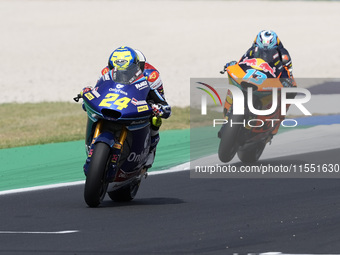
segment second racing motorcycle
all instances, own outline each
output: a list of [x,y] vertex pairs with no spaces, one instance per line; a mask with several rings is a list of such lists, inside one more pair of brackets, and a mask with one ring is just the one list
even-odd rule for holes
[[[280,59],[277,49],[258,49],[251,57],[244,55],[239,62],[234,65],[229,66],[220,73],[227,72],[230,83],[242,91],[244,98],[244,114],[236,115],[233,112],[233,94],[228,90],[224,106],[224,116],[227,122],[222,127],[218,134],[220,141],[218,153],[219,159],[223,162],[228,162],[233,159],[236,153],[241,161],[245,163],[256,162],[260,157],[267,143],[271,141],[273,137],[277,132],[283,119],[280,113],[281,109],[281,103],[280,90],[283,86],[281,76],[284,68]],[[276,109],[270,115],[259,115],[252,112],[247,104],[249,96],[251,96],[253,108],[257,110],[267,110],[272,108],[273,96],[272,88],[278,88],[277,97],[278,101]],[[250,87],[252,90],[252,94],[247,93]],[[234,122],[234,125],[229,125]]]

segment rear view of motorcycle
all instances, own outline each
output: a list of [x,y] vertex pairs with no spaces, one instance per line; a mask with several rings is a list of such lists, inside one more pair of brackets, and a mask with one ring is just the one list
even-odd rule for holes
[[114,81],[104,75],[98,82],[95,88],[76,97],[75,100],[83,99],[83,106],[87,113],[88,119],[86,131],[86,143],[87,157],[84,167],[84,171],[86,178],[84,193],[84,199],[89,207],[97,207],[102,201],[107,193],[112,200],[117,201],[130,201],[135,197],[142,179],[146,174],[147,169],[145,166],[149,152],[151,143],[150,128],[150,119],[152,115],[152,109],[146,101],[150,87],[144,77],[136,80],[130,84],[125,84]]
[[227,72],[230,84],[242,91],[244,100],[244,109],[243,114],[234,114],[233,96],[232,91],[228,90],[224,106],[224,116],[227,121],[222,127],[218,134],[220,141],[218,153],[220,160],[225,163],[231,161],[237,153],[240,160],[245,163],[250,163],[258,161],[268,142],[270,142],[279,129],[281,122],[284,118],[281,114],[281,88],[283,88],[281,76],[283,69],[277,50],[273,49],[258,49],[250,59],[248,56],[243,56],[239,62],[226,68],[221,73]]

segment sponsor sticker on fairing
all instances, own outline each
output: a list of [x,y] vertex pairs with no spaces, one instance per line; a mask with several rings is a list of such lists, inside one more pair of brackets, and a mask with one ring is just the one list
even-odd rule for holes
[[85,97],[89,100],[91,100],[95,97],[89,92],[85,94]]
[[110,80],[110,78],[109,73],[105,73],[103,76],[103,80],[105,81]]
[[137,111],[140,112],[147,111],[149,109],[148,106],[149,105],[142,105],[144,106],[139,106],[137,107]]
[[143,81],[143,82],[136,84],[135,83],[135,87],[139,90],[140,90],[144,89],[148,87],[148,85],[147,81]]
[[95,96],[97,97],[95,98],[99,98],[100,96],[100,95],[96,90],[92,90],[92,94]]
[[112,92],[119,93],[124,95],[128,95],[128,93],[120,89],[114,88],[110,88],[109,91]]
[[138,99],[132,98],[131,103],[136,106],[139,105],[145,105],[148,103],[144,100],[138,100],[140,101],[136,100]]

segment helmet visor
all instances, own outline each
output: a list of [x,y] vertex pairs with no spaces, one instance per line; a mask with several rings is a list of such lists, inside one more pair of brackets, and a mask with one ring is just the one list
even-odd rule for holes
[[123,84],[128,85],[134,82],[134,81],[141,73],[141,71],[138,64],[133,63],[125,69],[123,70],[118,70],[115,68],[112,75],[113,79],[115,82]]

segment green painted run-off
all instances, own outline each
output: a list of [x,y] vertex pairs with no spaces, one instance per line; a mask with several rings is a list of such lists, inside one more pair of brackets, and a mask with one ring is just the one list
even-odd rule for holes
[[[0,191],[12,189],[23,188],[44,185],[84,180],[85,178],[82,168],[86,158],[84,141],[76,141],[74,142],[69,142],[50,144],[22,147],[6,149],[0,150]],[[156,158],[152,168],[149,171],[161,170],[189,161],[190,145],[189,141],[190,133],[189,129],[184,130],[167,130],[160,133],[161,138],[157,148]]]
[[[86,158],[84,141],[69,142],[5,149],[0,150],[0,191],[12,189],[31,187],[43,185],[77,181],[84,180],[85,178],[82,168]],[[217,153],[219,142],[217,135],[219,128],[215,128],[211,127],[201,127],[182,130],[168,130],[160,132],[161,138],[157,148],[156,158],[152,168],[149,171],[163,170],[189,161],[195,159]],[[289,131],[288,128],[280,128],[279,133]],[[302,126],[299,128],[306,128],[311,126]]]

